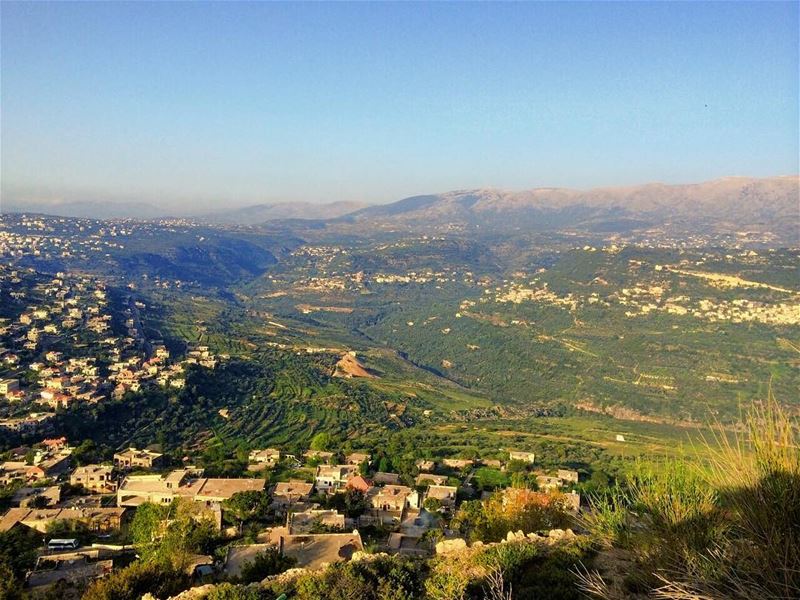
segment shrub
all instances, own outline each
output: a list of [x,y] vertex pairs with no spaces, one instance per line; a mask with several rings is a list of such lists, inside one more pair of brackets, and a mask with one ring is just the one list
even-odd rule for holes
[[279,552],[277,548],[269,548],[257,554],[252,561],[249,561],[242,566],[240,573],[240,580],[245,583],[249,583],[259,581],[269,576],[280,573],[294,566],[296,561],[290,557],[285,557]]
[[169,597],[182,591],[189,586],[189,579],[182,571],[170,568],[162,564],[151,562],[137,561],[128,566],[92,583],[83,596],[83,600],[137,600],[146,593],[150,593],[159,598]]

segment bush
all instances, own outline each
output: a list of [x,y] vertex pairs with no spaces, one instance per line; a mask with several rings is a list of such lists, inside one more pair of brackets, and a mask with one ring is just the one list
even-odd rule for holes
[[422,597],[420,563],[409,559],[398,557],[386,557],[372,560],[346,563],[336,563],[320,573],[309,574],[300,578],[296,586],[296,595],[292,597],[298,600],[410,600]]
[[282,555],[277,548],[269,548],[257,554],[252,561],[249,561],[242,566],[239,579],[245,583],[249,583],[260,581],[266,577],[280,573],[288,569],[293,567],[296,562],[294,559]]
[[115,572],[91,584],[83,596],[83,600],[137,600],[146,593],[150,593],[159,598],[165,598],[176,594],[188,588],[190,584],[189,578],[183,572],[158,563],[138,561],[125,568]]

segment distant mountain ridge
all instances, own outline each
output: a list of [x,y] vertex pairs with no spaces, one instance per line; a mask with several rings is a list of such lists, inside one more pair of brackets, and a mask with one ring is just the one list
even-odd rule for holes
[[[388,204],[373,205],[343,201],[327,203],[297,202],[264,203],[192,216],[209,224],[252,225],[276,221],[315,221],[334,228],[438,228],[452,226],[503,230],[573,228],[596,231],[623,231],[646,227],[668,225],[684,228],[712,228],[718,231],[734,231],[742,228],[773,232],[782,238],[800,242],[800,175],[761,178],[729,177],[693,184],[672,184],[654,183],[625,187],[610,187],[581,190],[550,187],[519,191],[492,189],[462,190],[408,197]],[[3,203],[0,212],[26,212],[101,219],[116,218],[152,219],[169,216],[166,210],[147,203],[125,202],[72,201],[68,202]]]
[[339,218],[336,222],[378,227],[396,226],[435,227],[449,224],[504,229],[532,228],[537,229],[577,226],[585,228],[656,226],[664,224],[709,225],[721,229],[753,228],[797,236],[800,228],[800,176],[780,176],[767,178],[729,177],[695,184],[672,185],[656,183],[627,187],[580,190],[556,188],[544,188],[522,191],[508,191],[492,189],[467,190],[410,197],[390,204],[370,206]]

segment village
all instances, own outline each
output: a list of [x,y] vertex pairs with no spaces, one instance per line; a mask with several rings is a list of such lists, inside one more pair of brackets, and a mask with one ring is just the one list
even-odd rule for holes
[[[450,550],[456,542],[464,543],[449,524],[462,500],[482,500],[521,491],[512,487],[478,492],[469,483],[479,466],[531,474],[539,491],[525,491],[543,504],[558,502],[566,512],[579,512],[582,498],[574,489],[580,474],[570,468],[547,472],[535,468],[536,455],[525,451],[508,451],[506,461],[447,458],[417,460],[414,477],[379,471],[368,451],[344,453],[310,449],[299,457],[274,448],[253,449],[248,456],[247,476],[236,478],[205,477],[203,470],[188,464],[174,465],[159,451],[129,447],[114,454],[112,463],[73,465],[73,447],[61,436],[11,450],[0,468],[1,485],[14,492],[9,496],[11,506],[0,518],[0,532],[29,531],[41,537],[36,566],[26,577],[29,588],[43,588],[63,579],[79,586],[112,572],[117,563],[125,565],[133,549],[129,529],[138,509],[149,504],[167,508],[181,502],[193,505],[196,519],[203,519],[216,533],[221,554],[191,556],[186,564],[187,574],[198,582],[234,579],[267,549],[289,558],[295,567],[314,570],[369,551],[423,557]],[[245,536],[238,508],[241,504],[265,506],[254,529]],[[273,482],[273,475],[288,470],[297,476]]]
[[7,293],[5,309],[10,316],[0,318],[0,396],[8,402],[0,419],[0,429],[21,434],[46,433],[55,412],[80,403],[95,404],[152,386],[179,389],[185,385],[185,371],[190,364],[213,370],[220,359],[205,346],[199,345],[190,349],[180,360],[173,359],[163,342],[146,338],[141,321],[141,313],[147,305],[131,296],[114,299],[114,307],[105,283],[96,278],[85,276],[69,276],[60,272],[50,279],[31,270],[0,265],[0,285]]
[[[744,279],[735,275],[704,271],[707,262],[721,258],[714,253],[698,260],[683,259],[677,264],[650,264],[634,259],[629,259],[628,272],[638,274],[638,284],[603,294],[599,291],[556,293],[540,278],[545,269],[537,271],[538,276],[527,281],[505,280],[501,286],[484,290],[484,296],[477,301],[485,305],[490,299],[499,304],[517,304],[532,302],[558,307],[573,312],[582,307],[624,307],[625,317],[632,318],[660,312],[676,316],[686,316],[710,322],[753,323],[783,326],[800,324],[800,295],[795,290]],[[716,289],[742,291],[742,296],[734,299],[707,295],[698,296],[696,292],[687,291],[687,284],[696,282]],[[758,264],[760,254],[753,250],[742,250],[735,255],[725,254],[722,259]],[[603,252],[618,255],[625,247],[612,244],[599,249],[591,246],[575,248],[575,252]],[[610,285],[603,278],[597,276],[591,283],[595,290]],[[476,301],[465,299],[459,307],[463,312],[476,305]],[[745,297],[747,291],[761,293],[754,297]],[[769,299],[764,294],[774,294]]]

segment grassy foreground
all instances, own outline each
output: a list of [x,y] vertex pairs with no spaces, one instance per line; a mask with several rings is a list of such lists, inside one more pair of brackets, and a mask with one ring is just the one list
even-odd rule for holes
[[757,406],[747,415],[745,432],[734,438],[720,434],[706,442],[710,462],[707,468],[676,460],[657,471],[641,467],[626,484],[592,499],[593,509],[583,520],[603,549],[594,568],[579,573],[583,590],[594,597],[609,599],[642,596],[685,600],[800,598],[800,435],[797,424],[772,398],[763,406]]

